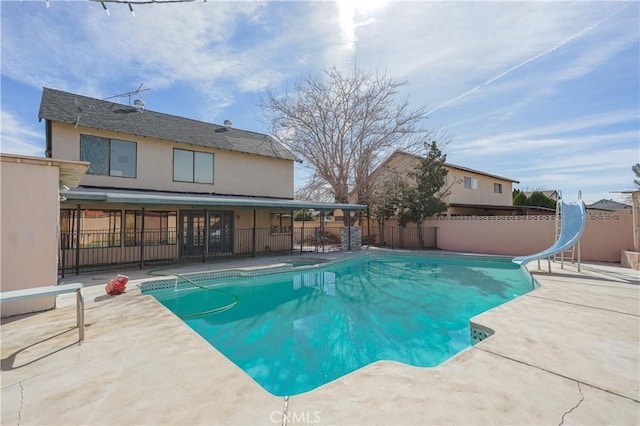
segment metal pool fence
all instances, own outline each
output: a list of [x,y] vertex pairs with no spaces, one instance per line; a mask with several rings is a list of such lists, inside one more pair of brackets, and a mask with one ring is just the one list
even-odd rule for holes
[[[309,252],[322,253],[341,249],[340,228],[307,227],[294,227],[293,232],[275,233],[269,228],[232,229],[210,231],[208,236],[205,229],[194,229],[190,234],[176,228],[148,229],[142,231],[120,230],[101,230],[60,232],[59,274],[63,277],[68,274],[99,270],[131,268],[141,268],[158,264],[202,262],[219,258],[246,257],[274,254],[292,254]],[[377,227],[368,235],[364,227],[362,244],[392,248],[407,249],[436,248],[436,228],[423,228],[420,235],[415,228],[385,227],[381,229]]]

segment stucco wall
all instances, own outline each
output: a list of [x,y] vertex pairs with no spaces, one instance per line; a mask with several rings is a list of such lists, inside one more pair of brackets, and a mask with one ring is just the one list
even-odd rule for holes
[[[135,136],[68,125],[60,123],[52,123],[52,157],[57,159],[80,160],[80,134],[85,134],[137,142],[137,157],[136,178],[102,176],[86,174],[83,178],[80,185],[159,190],[183,192],[210,193],[293,198],[293,176],[294,168],[293,161],[185,144],[171,142],[153,138]],[[214,153],[214,184],[173,182],[173,148]]]
[[[519,256],[537,253],[551,246],[555,240],[555,216],[462,216],[424,221],[424,227],[437,227],[437,248],[452,251],[513,256]],[[634,247],[632,230],[633,218],[630,209],[613,213],[588,213],[585,231],[581,240],[581,259],[587,261],[620,262],[620,250],[630,250]],[[377,225],[371,221],[371,233],[378,233]],[[397,226],[396,222],[392,220],[387,222],[387,226]],[[363,233],[366,234],[366,222],[363,226]]]
[[[1,271],[1,291],[8,291],[57,284],[57,233],[59,168],[54,166],[7,162],[3,161],[0,168],[1,190],[0,198],[1,202],[0,218],[1,232],[1,253],[0,257]],[[2,317],[55,308],[55,296],[14,302],[2,303]]]

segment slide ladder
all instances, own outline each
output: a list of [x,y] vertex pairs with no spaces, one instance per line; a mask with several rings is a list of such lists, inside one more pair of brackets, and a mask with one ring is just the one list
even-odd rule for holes
[[[575,262],[575,249],[577,245],[579,248],[579,243],[559,253],[553,255],[553,261],[557,261],[560,260],[562,270],[564,267],[564,261],[565,255],[570,256],[571,260],[571,264]],[[559,240],[562,230],[562,203],[557,202],[556,207],[555,232],[555,241]],[[540,269],[540,260],[538,260],[538,269]],[[559,198],[562,198],[561,192]],[[580,266],[578,263],[578,267],[580,270]]]
[[578,271],[580,271],[580,248],[579,241],[583,234],[586,224],[586,212],[584,202],[582,201],[581,192],[579,192],[577,203],[566,203],[561,197],[558,201],[556,213],[556,241],[551,247],[538,253],[526,256],[513,257],[512,262],[521,265],[525,265],[529,262],[535,260],[548,259],[549,271],[551,271],[550,260],[553,256],[560,255],[562,263],[563,261],[565,252],[570,251],[572,256],[572,263],[574,258],[573,253],[574,247],[577,247],[578,267]]

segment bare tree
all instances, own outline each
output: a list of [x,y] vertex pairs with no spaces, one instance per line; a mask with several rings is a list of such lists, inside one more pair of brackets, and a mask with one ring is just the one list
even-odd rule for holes
[[277,136],[294,154],[307,162],[312,174],[306,189],[300,191],[308,196],[330,194],[335,202],[344,203],[351,201],[368,204],[373,194],[373,189],[368,181],[369,176],[382,160],[394,150],[401,149],[412,152],[422,147],[434,137],[434,130],[426,130],[421,126],[426,117],[427,105],[412,109],[407,100],[397,102],[399,90],[408,83],[395,81],[382,74],[357,71],[351,75],[344,75],[335,68],[321,71],[319,76],[304,76],[295,83],[293,90],[281,94],[269,89],[260,103],[273,135]]

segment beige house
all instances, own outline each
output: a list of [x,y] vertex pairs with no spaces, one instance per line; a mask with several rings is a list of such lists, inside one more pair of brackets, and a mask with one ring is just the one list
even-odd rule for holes
[[[528,208],[513,206],[512,199],[513,183],[520,183],[516,180],[452,164],[444,163],[448,173],[445,186],[449,191],[443,200],[449,205],[446,215],[450,216],[467,215],[504,215],[517,214]],[[383,162],[372,174],[370,178],[375,188],[384,188],[385,182],[408,179],[407,174],[412,171],[423,157],[401,151],[396,151]]]
[[143,109],[141,101],[130,106],[45,88],[38,117],[45,120],[47,158],[90,162],[89,169],[77,188],[65,192],[60,212],[63,252],[62,271],[108,264],[143,264],[155,261],[243,254],[291,250],[294,243],[292,214],[294,210],[305,208],[325,211],[340,208],[346,211],[359,210],[365,206],[307,202],[294,199],[294,162],[298,160],[280,143],[267,135],[233,128],[228,120],[223,126]]

